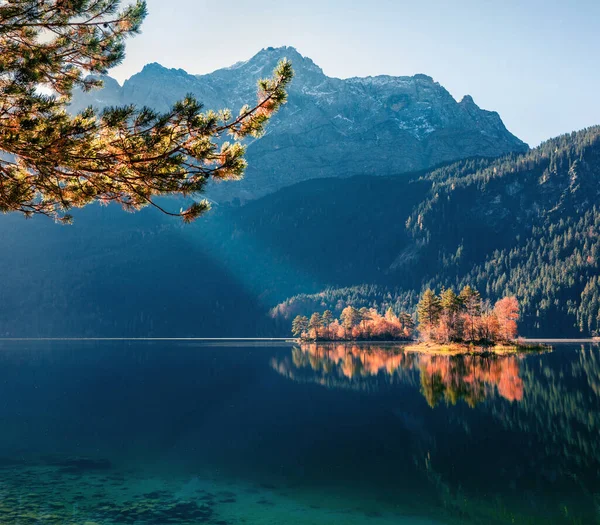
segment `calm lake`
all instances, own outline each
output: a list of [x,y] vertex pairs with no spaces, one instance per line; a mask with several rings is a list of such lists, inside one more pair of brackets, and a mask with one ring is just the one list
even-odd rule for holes
[[552,352],[523,356],[485,357],[435,357],[404,353],[399,348],[373,345],[316,347],[279,343],[244,343],[181,341],[2,341],[0,347],[0,523],[5,524],[318,524],[358,524],[551,523],[600,524],[600,348],[596,345],[556,344]]

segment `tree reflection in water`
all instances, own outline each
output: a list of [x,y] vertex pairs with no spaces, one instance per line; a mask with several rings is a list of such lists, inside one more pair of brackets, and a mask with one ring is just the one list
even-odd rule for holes
[[454,405],[460,400],[464,400],[472,408],[485,399],[496,394],[509,401],[521,401],[523,397],[523,382],[520,376],[520,358],[516,355],[471,355],[451,356],[424,354],[403,351],[400,346],[336,344],[305,344],[293,348],[291,358],[273,359],[270,365],[281,374],[291,379],[302,382],[314,382],[325,386],[369,389],[369,379],[384,379],[390,382],[402,381],[413,384],[416,380],[415,372],[419,374],[421,392],[430,406],[434,407],[442,401]]
[[[271,361],[272,366],[281,374],[295,381],[321,384],[327,387],[365,390],[388,389],[400,396],[382,392],[374,409],[391,406],[396,419],[368,420],[373,432],[399,432],[396,438],[404,451],[411,451],[419,473],[411,476],[424,475],[447,512],[460,523],[600,523],[600,345],[561,345],[550,353],[495,355],[433,355],[403,350],[402,345],[311,344],[294,348],[288,356]],[[414,391],[420,391],[432,410],[423,403],[414,403]]]

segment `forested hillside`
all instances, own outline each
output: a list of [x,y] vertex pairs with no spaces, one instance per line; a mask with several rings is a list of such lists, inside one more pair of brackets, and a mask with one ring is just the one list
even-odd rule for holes
[[29,220],[9,215],[0,221],[3,256],[0,260],[0,335],[27,336],[257,336],[289,335],[292,317],[330,308],[337,317],[345,305],[400,311],[413,309],[424,287],[473,285],[493,301],[506,294],[516,295],[523,308],[521,335],[563,336],[593,333],[599,329],[600,127],[550,140],[529,153],[496,159],[473,159],[404,177],[366,176],[305,181],[241,206],[220,205],[192,225],[183,225],[148,209],[132,216],[115,207],[93,206],[77,212],[74,225],[61,227],[42,217]]
[[[414,302],[414,292],[425,287],[460,287],[470,283],[492,298],[514,293],[523,305],[522,332],[532,335],[569,335],[594,333],[600,329],[598,277],[600,273],[598,260],[600,227],[600,128],[596,127],[548,141],[526,154],[509,156],[492,162],[487,159],[471,160],[444,167],[417,178],[416,184],[430,184],[427,195],[410,213],[405,225],[407,238],[404,246],[388,254],[387,263],[375,283],[386,287],[356,287],[343,290],[330,289],[313,296],[300,295],[279,305],[274,313],[278,317],[306,310],[312,312],[319,303],[332,307],[364,301],[384,308],[390,303],[402,304]],[[381,237],[388,229],[389,219],[382,224]]]
[[75,224],[68,226],[59,226],[40,216],[29,220],[16,215],[3,216],[0,221],[0,241],[4,250],[0,259],[0,337],[92,337],[233,336],[263,331],[268,320],[260,303],[233,275],[190,238],[189,232],[177,219],[169,219],[155,210],[146,209],[134,214],[125,213],[117,206],[91,206],[77,212]]

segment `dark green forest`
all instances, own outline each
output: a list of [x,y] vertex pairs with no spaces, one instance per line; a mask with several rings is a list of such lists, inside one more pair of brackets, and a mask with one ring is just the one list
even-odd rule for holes
[[523,308],[520,331],[528,335],[560,336],[595,333],[600,329],[598,280],[599,228],[600,128],[595,127],[551,140],[525,154],[508,156],[497,160],[474,159],[450,165],[411,179],[414,185],[430,184],[426,194],[404,219],[406,208],[396,211],[397,223],[389,214],[381,224],[381,237],[402,222],[404,230],[393,239],[404,244],[382,249],[378,257],[387,257],[387,264],[371,282],[375,286],[331,287],[316,295],[302,294],[287,300],[275,309],[276,317],[287,317],[289,312],[313,311],[319,306],[337,309],[343,304],[366,304],[380,308],[414,306],[416,293],[426,288],[461,287],[470,283],[492,299],[516,294]]
[[28,220],[7,214],[0,222],[0,237],[4,251],[0,266],[0,335],[9,336],[288,336],[293,316],[331,309],[337,316],[345,306],[377,308],[382,314],[390,306],[397,312],[414,309],[420,293],[426,288],[474,286],[492,302],[505,295],[515,295],[523,307],[519,332],[527,336],[561,336],[590,335],[599,330],[599,232],[600,126],[550,140],[533,150],[496,159],[472,159],[415,174],[309,180],[248,203],[219,205],[192,225],[184,225],[149,209],[131,216],[115,206],[92,206],[76,212],[74,226],[58,226],[43,217]]

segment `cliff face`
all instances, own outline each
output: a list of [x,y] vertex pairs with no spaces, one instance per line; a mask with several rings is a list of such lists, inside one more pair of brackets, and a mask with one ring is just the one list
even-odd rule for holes
[[229,200],[235,197],[245,200],[262,196],[299,181],[316,178],[362,175],[395,175],[429,168],[449,161],[476,156],[493,157],[527,150],[527,145],[508,132],[498,114],[480,109],[468,95],[459,103],[440,85],[427,76],[399,77],[384,76],[343,79],[329,78],[310,58],[304,57],[291,47],[264,49],[248,61],[205,75],[191,75],[180,69],[167,69],[157,64],[150,64],[121,85],[107,76],[103,90],[75,94],[71,108],[76,112],[89,105],[100,107],[131,103],[165,111],[173,102],[192,92],[208,109],[228,107],[237,112],[243,104],[255,101],[255,83],[258,78],[269,76],[277,62],[285,56],[292,61],[296,74],[290,90],[289,102],[272,121],[265,137],[248,144],[249,167],[244,181],[213,186],[209,193],[214,200]]

